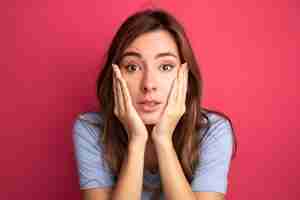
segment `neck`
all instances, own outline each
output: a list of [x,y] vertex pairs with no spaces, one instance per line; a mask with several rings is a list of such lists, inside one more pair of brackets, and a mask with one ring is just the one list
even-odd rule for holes
[[153,124],[148,124],[150,125],[146,125],[147,130],[150,135],[152,131],[154,126]]
[[154,124],[148,124],[150,125],[146,125],[146,126],[148,133],[149,137],[147,141],[147,150],[149,150],[153,151],[153,145],[151,137],[152,129],[153,131]]

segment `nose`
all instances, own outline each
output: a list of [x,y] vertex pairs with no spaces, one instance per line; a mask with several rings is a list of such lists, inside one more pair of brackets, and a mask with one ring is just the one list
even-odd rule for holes
[[142,81],[141,88],[144,93],[152,92],[157,90],[157,87],[156,78],[154,74],[148,70],[147,69],[144,73]]

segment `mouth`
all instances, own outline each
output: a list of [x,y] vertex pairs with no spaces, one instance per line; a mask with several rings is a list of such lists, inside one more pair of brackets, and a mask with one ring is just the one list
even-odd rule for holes
[[153,112],[159,109],[162,103],[157,101],[152,100],[150,101],[142,101],[138,103],[140,110],[144,112]]

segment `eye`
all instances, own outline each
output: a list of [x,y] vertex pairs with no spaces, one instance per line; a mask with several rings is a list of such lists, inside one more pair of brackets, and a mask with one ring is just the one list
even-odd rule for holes
[[169,64],[164,64],[160,66],[160,69],[162,69],[162,71],[170,71],[176,66]]
[[138,66],[134,64],[129,64],[125,66],[125,67],[128,72],[132,72],[137,70]]

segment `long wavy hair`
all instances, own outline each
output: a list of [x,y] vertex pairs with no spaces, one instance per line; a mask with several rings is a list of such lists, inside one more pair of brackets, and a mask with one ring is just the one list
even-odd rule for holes
[[[174,147],[187,180],[191,183],[193,173],[197,165],[199,165],[199,151],[202,140],[206,135],[211,123],[207,115],[209,113],[213,113],[221,115],[229,121],[234,131],[231,120],[223,113],[206,109],[201,107],[202,94],[203,83],[199,67],[186,34],[182,25],[169,13],[161,9],[147,9],[138,12],[130,16],[125,20],[116,33],[110,45],[97,81],[97,97],[100,105],[101,113],[104,117],[104,122],[101,128],[102,134],[100,140],[104,146],[104,157],[113,173],[117,178],[120,171],[123,160],[127,151],[128,137],[123,126],[113,112],[115,103],[114,101],[112,84],[113,78],[112,63],[119,64],[122,53],[130,44],[137,37],[145,33],[160,30],[168,31],[173,37],[178,47],[181,63],[187,62],[189,69],[188,88],[186,102],[186,111],[179,121],[174,131],[172,140],[173,140]],[[144,183],[142,189],[156,191],[152,199],[156,199],[162,190],[161,186],[154,189]],[[234,145],[234,152],[231,159],[235,157],[237,146],[235,134],[233,130]]]

